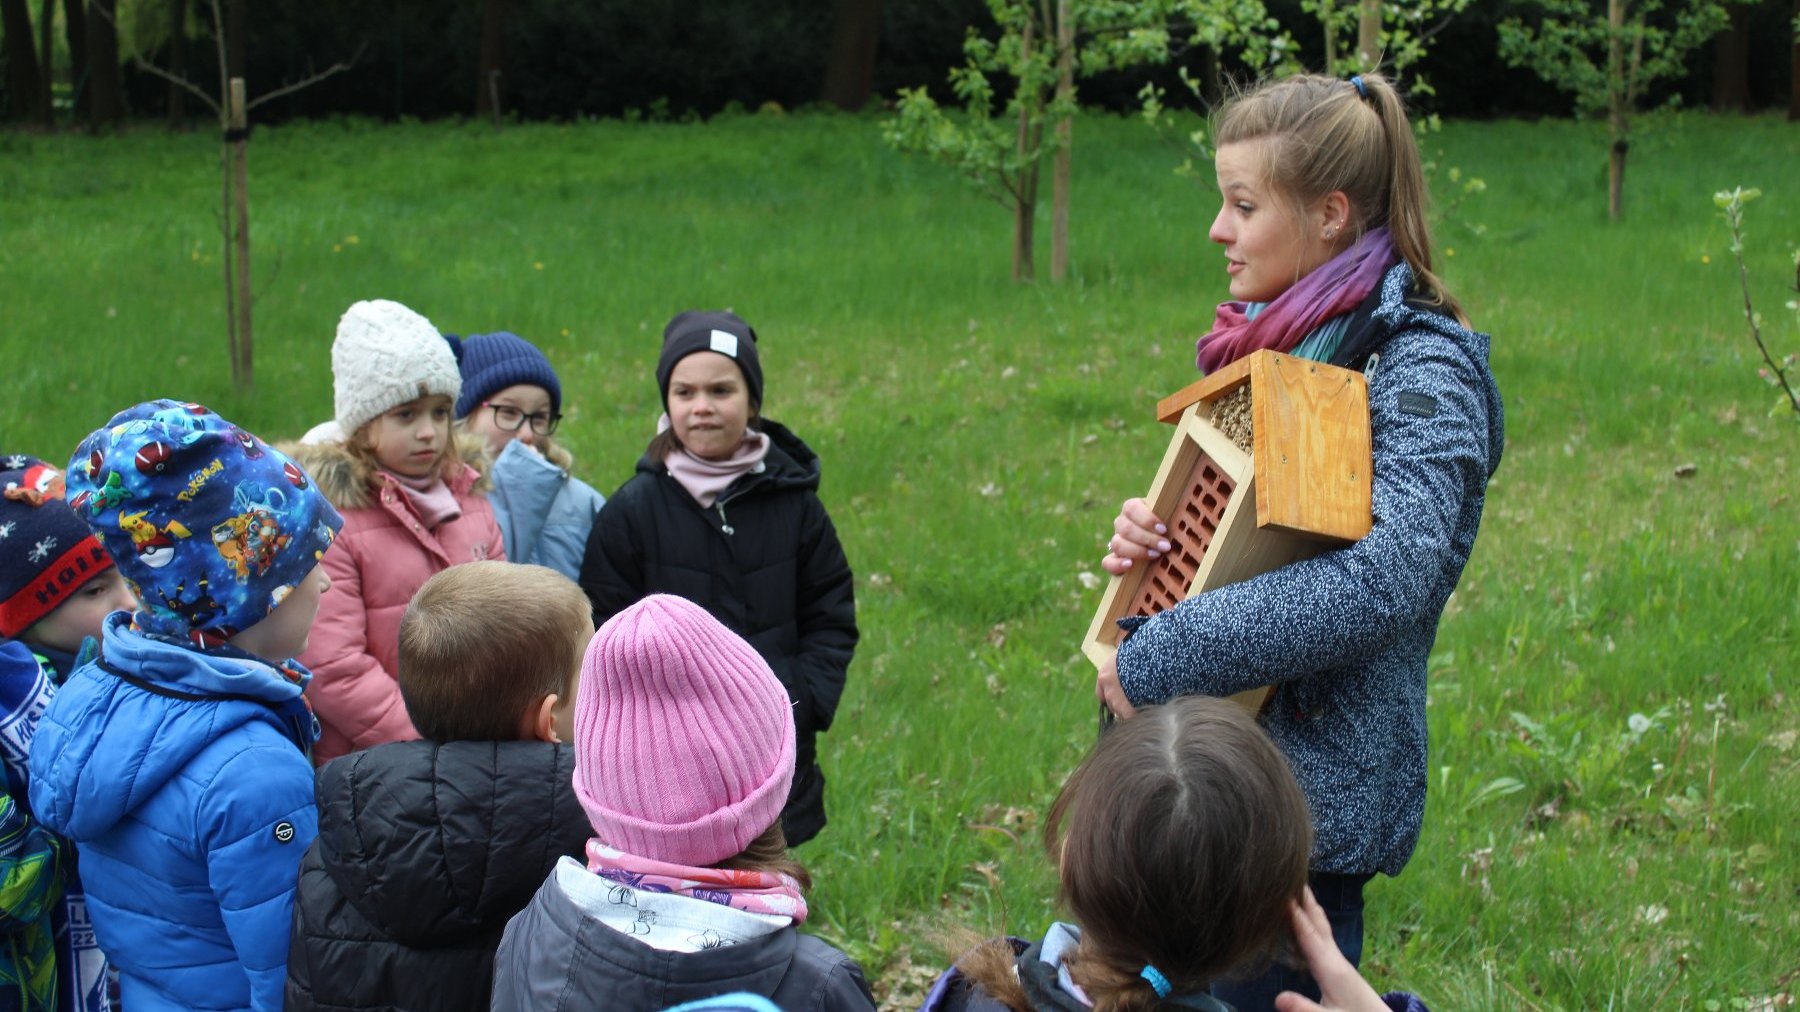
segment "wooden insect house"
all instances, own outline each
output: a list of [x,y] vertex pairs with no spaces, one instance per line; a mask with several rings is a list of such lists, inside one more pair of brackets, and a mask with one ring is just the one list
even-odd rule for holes
[[[1359,372],[1265,350],[1246,356],[1159,402],[1158,418],[1177,427],[1147,497],[1156,514],[1167,522],[1171,551],[1110,581],[1083,643],[1083,652],[1097,665],[1111,657],[1123,635],[1116,622],[1122,617],[1154,614],[1200,592],[1245,579],[1364,537],[1371,527],[1371,452],[1367,384]],[[1270,690],[1261,688],[1232,697],[1247,708],[1259,710]]]

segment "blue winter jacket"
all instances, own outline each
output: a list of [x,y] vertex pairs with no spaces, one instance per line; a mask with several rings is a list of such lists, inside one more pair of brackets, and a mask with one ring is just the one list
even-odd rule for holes
[[1121,686],[1134,705],[1156,704],[1182,694],[1227,695],[1258,686],[1277,685],[1259,720],[1287,757],[1312,811],[1316,833],[1312,870],[1337,874],[1399,873],[1411,855],[1420,833],[1427,784],[1426,671],[1439,619],[1469,557],[1482,513],[1487,480],[1499,464],[1503,447],[1503,406],[1488,364],[1489,338],[1405,300],[1413,275],[1403,262],[1385,275],[1371,325],[1380,330],[1367,366],[1373,451],[1373,530],[1358,542],[1192,598],[1154,617],[1123,621],[1133,631],[1116,654]]
[[494,463],[489,476],[493,486],[487,494],[503,536],[506,558],[515,562],[538,564],[557,570],[573,580],[578,579],[591,528],[605,500],[599,492],[570,473],[568,453],[557,446],[549,460],[516,440],[508,443]]
[[76,842],[92,920],[101,946],[121,973],[122,1005],[137,1012],[183,1009],[281,1009],[293,898],[300,860],[316,833],[312,767],[306,752],[317,727],[301,698],[306,672],[293,681],[263,661],[229,648],[203,653],[132,631],[126,614],[117,612],[106,621],[101,660],[76,669],[40,721],[31,753],[30,803],[41,822]]

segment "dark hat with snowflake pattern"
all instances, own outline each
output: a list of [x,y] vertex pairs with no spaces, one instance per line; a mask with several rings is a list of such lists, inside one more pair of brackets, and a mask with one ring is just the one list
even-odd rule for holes
[[13,639],[58,608],[91,579],[113,567],[113,561],[83,521],[70,508],[64,498],[64,472],[34,456],[0,454],[0,637]]

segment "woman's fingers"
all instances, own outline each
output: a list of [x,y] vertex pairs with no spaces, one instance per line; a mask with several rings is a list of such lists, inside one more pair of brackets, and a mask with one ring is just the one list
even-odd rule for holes
[[1166,526],[1155,515],[1144,499],[1126,500],[1114,522],[1114,532],[1108,543],[1109,553],[1127,562],[1146,559],[1153,559],[1170,550]]

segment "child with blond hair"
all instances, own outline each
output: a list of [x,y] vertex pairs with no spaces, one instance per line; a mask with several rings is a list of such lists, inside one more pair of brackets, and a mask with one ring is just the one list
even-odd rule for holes
[[396,302],[377,300],[354,303],[340,320],[332,350],[335,420],[315,428],[293,452],[345,518],[344,533],[324,560],[338,590],[322,607],[312,645],[303,659],[317,676],[310,697],[323,729],[314,760],[319,763],[376,744],[420,737],[407,713],[396,678],[399,624],[412,595],[435,573],[463,562],[505,558],[502,536],[485,496],[484,455],[478,440],[455,438],[451,412],[462,385],[452,348],[426,318]]
[[508,919],[522,909],[561,857],[581,855],[590,830],[572,786],[571,716],[581,658],[593,630],[585,594],[567,577],[541,566],[479,560],[436,573],[413,597],[400,627],[399,682],[409,715],[425,740],[381,744],[329,764],[319,772],[320,833],[302,863],[288,972],[288,1010],[364,1008],[432,1012],[487,1009],[495,950]]

